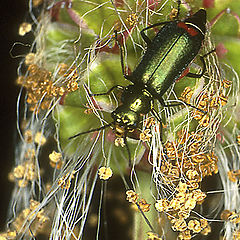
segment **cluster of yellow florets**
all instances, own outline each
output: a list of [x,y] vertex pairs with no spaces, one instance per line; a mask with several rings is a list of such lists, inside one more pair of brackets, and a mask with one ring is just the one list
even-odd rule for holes
[[198,183],[201,182],[203,177],[212,175],[214,172],[215,174],[218,172],[217,161],[218,160],[214,153],[214,152],[201,151],[201,145],[204,140],[204,137],[202,132],[197,133],[193,132],[189,134],[181,130],[178,134],[178,139],[174,141],[168,141],[165,145],[166,152],[167,156],[167,160],[162,161],[160,170],[162,183],[173,187],[178,184],[179,180],[182,175],[186,176],[186,181],[188,188],[195,189],[199,187]]
[[58,184],[61,188],[62,189],[69,189],[71,185],[71,181],[74,177],[75,171],[74,171],[69,174],[65,174],[63,177],[59,178],[58,183]]
[[47,223],[49,222],[49,218],[46,213],[44,209],[38,210],[40,203],[37,201],[31,199],[29,202],[29,207],[22,210],[15,219],[13,223],[11,224],[12,230],[5,233],[1,233],[0,235],[0,239],[16,239],[16,236],[20,234],[21,233],[25,233],[26,235],[26,228],[24,228],[24,225],[30,224],[29,230],[28,231],[28,235],[31,236],[35,236],[39,233],[43,232],[45,228]]
[[99,178],[103,180],[107,180],[112,177],[112,173],[113,175],[111,168],[109,167],[102,167],[100,168],[99,168],[98,172]]
[[[154,125],[155,129],[158,128],[160,129],[160,123],[156,123],[155,119],[152,117],[149,118],[147,118],[144,122],[143,127],[144,125],[144,130],[141,132],[139,137],[141,141],[146,142],[150,142],[151,138],[152,138],[151,129]],[[164,125],[161,126],[165,127]]]
[[50,154],[49,155],[50,163],[51,167],[59,169],[61,168],[63,164],[62,155],[62,154],[55,151],[54,151]]
[[229,221],[235,224],[239,224],[240,222],[240,212],[237,212],[228,210],[224,210],[221,214],[221,219],[227,221]]
[[155,202],[155,207],[158,212],[163,212],[167,213],[172,225],[172,230],[180,232],[179,239],[191,239],[191,233],[197,233],[201,232],[202,234],[207,235],[210,231],[210,227],[207,221],[208,220],[195,218],[191,219],[191,212],[196,206],[198,204],[202,203],[205,198],[206,198],[206,194],[199,189],[193,190],[188,189],[188,185],[186,183],[180,182],[176,189],[176,193],[171,200],[165,199],[160,199]]
[[30,104],[30,111],[38,111],[42,109],[49,109],[52,103],[53,98],[58,98],[62,96],[66,93],[76,91],[78,88],[78,83],[76,82],[78,77],[76,70],[72,69],[68,70],[66,64],[60,64],[58,74],[63,76],[63,78],[67,80],[60,84],[56,84],[53,80],[52,73],[43,68],[40,67],[36,64],[34,64],[34,54],[27,54],[25,62],[28,66],[28,76],[19,76],[16,83],[22,86],[27,89],[27,103]]
[[140,208],[142,212],[148,212],[150,209],[151,204],[148,204],[146,200],[142,198],[142,199],[139,200],[139,196],[136,192],[132,190],[128,190],[127,192],[126,190],[127,200],[131,203],[136,204],[135,210],[136,208],[136,210]]
[[235,182],[239,181],[240,179],[240,169],[236,169],[238,170],[233,170],[228,172],[228,177],[230,181]]
[[24,133],[24,138],[25,142],[30,145],[26,149],[24,156],[24,162],[19,164],[14,168],[12,172],[9,173],[9,180],[12,181],[17,181],[18,185],[18,186],[22,188],[27,186],[29,182],[35,181],[37,177],[37,173],[36,162],[35,163],[36,157],[36,153],[35,149],[34,144],[40,145],[41,146],[45,144],[46,140],[46,138],[40,133],[42,132],[38,132],[35,134],[30,130],[26,130]]
[[136,13],[133,13],[131,14],[127,17],[126,22],[129,23],[130,27],[134,26],[134,24],[135,26],[138,20],[138,17]]
[[176,190],[169,200],[165,198],[157,200],[155,207],[159,212],[166,212],[172,224],[172,230],[180,232],[179,239],[191,239],[191,235],[200,232],[205,235],[211,230],[205,219],[191,218],[191,213],[197,204],[201,204],[207,196],[199,188],[199,184],[205,176],[209,176],[218,172],[217,162],[218,160],[214,152],[207,150],[203,147],[204,137],[203,131],[197,133],[193,132],[189,133],[185,131],[179,131],[177,139],[174,141],[168,141],[165,145],[165,152],[166,156],[162,158],[159,175],[157,183],[170,189],[173,188]]
[[[231,81],[227,80],[223,80],[222,84],[220,88],[219,92],[214,91],[210,92],[211,93],[207,92],[202,93],[198,100],[198,104],[197,106],[199,110],[195,109],[194,108],[193,115],[194,119],[198,121],[200,126],[205,127],[209,126],[209,122],[210,120],[209,114],[204,114],[204,112],[208,113],[211,109],[217,109],[222,106],[226,106],[228,98],[225,93],[226,89],[230,87],[231,85]],[[189,104],[193,95],[193,91],[190,87],[186,87],[179,98],[180,99],[185,102]]]

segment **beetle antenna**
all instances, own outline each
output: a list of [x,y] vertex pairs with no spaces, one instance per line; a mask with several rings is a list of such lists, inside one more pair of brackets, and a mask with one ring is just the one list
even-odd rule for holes
[[181,0],[178,0],[177,3],[178,4],[177,9],[177,14],[176,18],[178,19],[179,18],[180,10]]
[[113,122],[106,125],[101,126],[101,127],[89,130],[90,131],[81,132],[68,138],[69,140],[77,137],[81,135],[93,132],[98,131],[105,129],[109,127],[113,124],[113,123]]
[[156,233],[150,222],[142,210],[139,204],[137,202],[135,203],[141,213],[144,218],[145,221],[153,233]]

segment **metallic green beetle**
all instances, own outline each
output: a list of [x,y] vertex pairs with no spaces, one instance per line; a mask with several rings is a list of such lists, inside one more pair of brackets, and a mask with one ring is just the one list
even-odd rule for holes
[[[162,97],[167,90],[176,80],[181,78],[186,75],[190,77],[198,78],[202,76],[205,70],[204,56],[199,56],[203,63],[203,68],[200,74],[189,73],[188,68],[191,63],[198,54],[203,42],[206,30],[206,11],[202,9],[183,21],[175,21],[163,22],[155,24],[143,29],[140,33],[147,44],[147,49],[141,60],[133,72],[129,75],[124,74],[123,58],[123,54],[121,49],[121,62],[124,77],[133,83],[125,88],[119,85],[112,87],[107,93],[92,94],[92,96],[106,95],[111,93],[115,88],[122,89],[121,105],[116,108],[111,114],[113,122],[96,129],[92,129],[86,132],[81,132],[69,138],[74,138],[83,134],[104,129],[111,126],[114,130],[117,137],[123,137],[125,142],[127,134],[137,128],[141,120],[141,116],[151,112],[161,123],[161,119],[153,107],[154,98],[159,100],[162,105],[166,107],[179,105],[180,104],[166,105]],[[163,24],[163,26],[152,41],[146,36],[144,32],[149,29]]]

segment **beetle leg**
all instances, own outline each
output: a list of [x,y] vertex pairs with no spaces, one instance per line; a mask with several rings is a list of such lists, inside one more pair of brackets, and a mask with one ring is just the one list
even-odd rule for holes
[[200,56],[200,60],[201,60],[203,65],[201,73],[198,74],[189,72],[185,75],[188,77],[195,78],[201,78],[205,72],[206,70],[206,64],[204,58],[205,58],[210,54],[216,51],[216,49],[214,49],[212,50],[206,54],[202,56]]
[[184,104],[197,110],[202,112],[202,113],[206,114],[206,112],[201,109],[200,109],[195,106],[185,102],[181,103],[169,104],[165,104],[165,103],[162,97],[158,97],[159,102],[160,102],[163,107],[173,107],[177,106],[184,105]]
[[198,74],[189,72],[185,75],[188,77],[193,78],[201,78],[205,72],[206,70],[206,64],[203,56],[200,56],[200,60],[201,60],[203,65],[201,73]]
[[102,93],[90,94],[89,93],[90,97],[95,96],[110,95],[111,92],[115,89],[124,90],[124,87],[120,85],[116,85],[114,86],[107,91],[108,92]]
[[122,73],[125,79],[129,80],[130,82],[131,80],[131,76],[127,74],[126,73],[124,63],[124,51],[122,47],[117,38],[117,32],[116,30],[114,31],[115,35],[115,39],[120,51],[120,55],[121,61],[120,59],[121,63]]
[[[147,44],[147,45],[151,44],[151,40],[149,38],[144,32],[149,29],[153,28],[157,26],[164,25],[173,21],[166,21],[164,22],[160,22],[149,26],[143,29],[142,29],[140,33],[143,39]],[[180,8],[181,0],[178,0],[177,16],[175,17],[178,19],[180,11]]]
[[140,33],[143,39],[147,44],[148,45],[152,43],[150,42],[152,42],[149,38],[144,32],[149,29],[153,28],[157,26],[164,25],[173,21],[166,21],[164,22],[160,22],[149,26],[141,30]]

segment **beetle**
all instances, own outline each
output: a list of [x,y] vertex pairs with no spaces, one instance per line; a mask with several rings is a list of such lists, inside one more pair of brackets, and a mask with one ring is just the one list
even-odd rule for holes
[[[138,127],[143,115],[151,112],[157,119],[161,123],[160,126],[162,128],[161,118],[153,107],[155,98],[159,101],[163,107],[177,106],[180,103],[168,105],[163,101],[163,95],[175,81],[185,76],[196,78],[200,78],[204,73],[206,68],[204,59],[209,53],[199,57],[203,65],[201,73],[198,74],[189,72],[189,66],[199,53],[206,33],[206,10],[200,9],[199,11],[182,21],[177,20],[157,23],[142,29],[140,33],[143,39],[147,44],[146,51],[139,63],[131,74],[127,75],[124,70],[123,57],[123,51],[118,41],[117,42],[120,49],[121,63],[123,75],[125,79],[129,80],[131,84],[125,87],[118,85],[114,86],[105,93],[90,94],[91,96],[109,95],[115,89],[122,90],[121,103],[111,114],[113,121],[110,123],[97,128],[85,132],[81,132],[69,138],[72,139],[86,133],[103,130],[108,127],[113,127],[116,137],[123,138],[130,157],[130,152],[126,142],[127,133],[134,131]],[[163,26],[151,41],[144,32],[150,29],[163,24]],[[186,103],[183,103],[197,109],[198,108]]]

